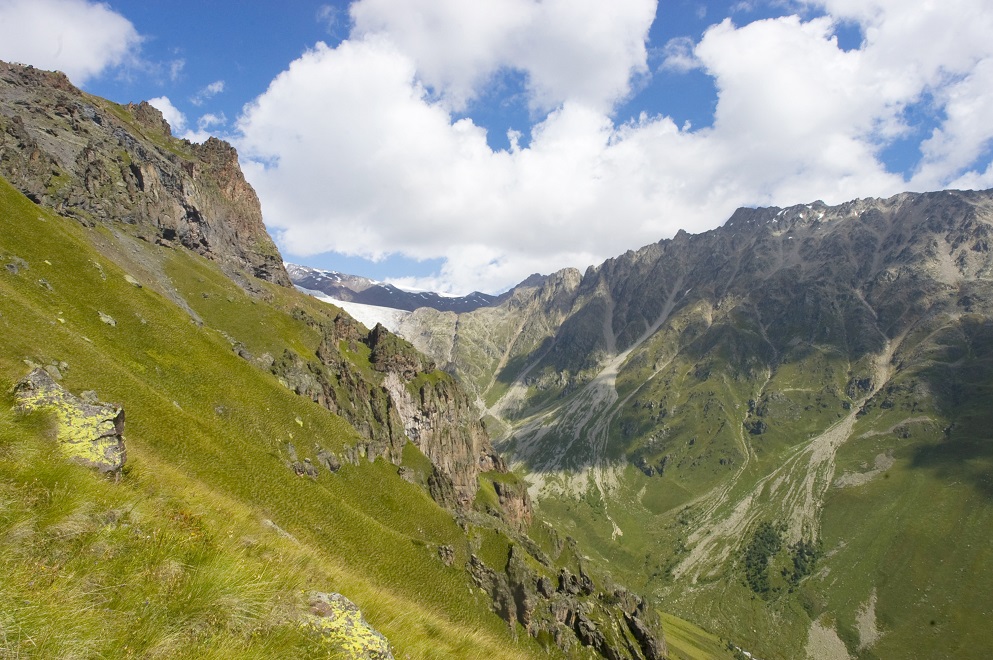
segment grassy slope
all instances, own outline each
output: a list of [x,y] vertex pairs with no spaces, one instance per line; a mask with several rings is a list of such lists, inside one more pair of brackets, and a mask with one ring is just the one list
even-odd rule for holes
[[[681,346],[663,333],[630,359],[617,379],[621,395],[635,393],[614,419],[613,441],[626,448],[642,448],[650,463],[669,453],[671,460],[664,476],[647,477],[630,465],[607,501],[593,487],[583,498],[545,496],[538,508],[634,589],[656,594],[669,610],[703,625],[764,658],[802,657],[812,619],[834,627],[854,657],[984,657],[993,647],[988,620],[993,611],[993,566],[988,534],[993,525],[993,454],[991,450],[993,329],[982,317],[952,322],[930,337],[930,327],[907,339],[893,364],[917,365],[899,373],[867,406],[849,441],[839,449],[834,479],[846,474],[870,475],[862,485],[829,488],[820,520],[823,551],[814,572],[792,590],[778,571],[792,567],[787,543],[772,560],[770,583],[780,589],[767,598],[758,597],[745,582],[744,549],[750,537],[745,534],[727,561],[711,567],[696,585],[674,580],[671,572],[686,555],[687,538],[707,516],[694,498],[729,480],[744,461],[743,441],[753,454],[729,492],[728,503],[734,504],[811,437],[845,415],[845,382],[866,372],[864,363],[852,363],[831,350],[808,345],[788,356],[768,378],[736,360],[734,342],[748,342],[748,323],[731,319],[746,337],[726,338],[712,347],[694,347],[693,312],[686,312],[672,321],[688,340]],[[765,403],[768,429],[757,437],[741,431],[750,398]],[[767,489],[754,501],[755,521],[783,522],[779,499]],[[867,622],[874,599],[875,633]],[[715,463],[722,455],[732,461],[726,467]],[[874,472],[880,455],[888,467]],[[716,518],[731,510],[725,503]],[[624,532],[615,537],[613,522]]]
[[[6,578],[0,588],[2,644],[13,653],[34,653],[41,643],[53,655],[69,653],[120,655],[307,655],[315,652],[312,640],[287,621],[303,589],[338,591],[353,599],[405,657],[468,657],[529,655],[526,637],[517,645],[460,569],[445,567],[437,558],[436,545],[454,545],[460,564],[469,553],[465,534],[421,489],[397,478],[395,467],[382,462],[344,467],[336,476],[323,471],[317,481],[295,477],[285,466],[286,443],[292,441],[301,457],[314,457],[316,445],[334,450],[353,440],[353,430],[339,418],[282,388],[276,379],[236,356],[222,330],[256,354],[314,347],[317,337],[280,308],[317,305],[293,292],[269,287],[272,305],[249,298],[207,262],[184,251],[165,250],[49,215],[0,181],[0,256],[27,262],[16,274],[0,269],[0,378],[5,388],[29,370],[22,360],[69,363],[63,383],[70,391],[96,390],[101,400],[122,404],[127,412],[128,472],[120,484],[105,483],[85,470],[54,460],[43,419],[2,416],[0,547]],[[137,279],[156,267],[169,273],[176,291],[206,320],[203,327],[152,286],[134,287],[114,261],[126,264]],[[294,537],[295,543],[274,532],[267,519]],[[116,319],[116,327],[101,322],[100,311]]]

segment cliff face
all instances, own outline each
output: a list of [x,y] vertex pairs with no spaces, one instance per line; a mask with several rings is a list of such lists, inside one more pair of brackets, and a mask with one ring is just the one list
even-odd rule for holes
[[[312,361],[288,351],[270,367],[291,389],[342,416],[365,438],[363,444],[341,459],[355,463],[361,455],[371,459],[381,457],[399,466],[403,464],[404,446],[411,441],[432,464],[433,473],[423,476],[432,496],[440,503],[452,509],[467,510],[472,507],[482,478],[488,473],[510,476],[506,466],[493,447],[471,399],[451,376],[436,369],[434,364],[407,342],[379,325],[368,332],[347,315],[340,314],[330,324],[301,313],[298,317],[319,331],[323,337]],[[504,488],[496,514],[519,528],[531,520],[531,505],[525,488]],[[363,368],[359,355],[368,351],[368,368]]]
[[200,145],[173,138],[160,112],[146,103],[122,106],[85,94],[71,85],[65,75],[0,62],[0,173],[35,202],[89,225],[122,223],[133,226],[135,234],[148,241],[182,245],[218,262],[226,272],[245,286],[251,284],[245,274],[291,287],[278,250],[265,230],[257,196],[241,172],[235,150],[225,142],[212,138]]

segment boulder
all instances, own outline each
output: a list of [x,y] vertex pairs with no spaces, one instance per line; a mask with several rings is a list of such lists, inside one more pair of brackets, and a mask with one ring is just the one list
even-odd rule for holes
[[387,638],[367,623],[358,607],[347,598],[337,593],[312,592],[309,601],[309,611],[305,616],[305,623],[318,633],[338,653],[333,657],[342,657],[351,660],[393,660],[392,648]]
[[127,459],[123,435],[125,415],[123,408],[111,404],[85,401],[62,388],[44,368],[35,368],[16,384],[14,392],[18,409],[23,412],[46,410],[54,414],[57,421],[57,439],[62,450],[70,460],[95,469],[102,473],[118,474]]
[[442,545],[438,547],[439,559],[447,566],[452,566],[456,560],[455,549],[450,545]]

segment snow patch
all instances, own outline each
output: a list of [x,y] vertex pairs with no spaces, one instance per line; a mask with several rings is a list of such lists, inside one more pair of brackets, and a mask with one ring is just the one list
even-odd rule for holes
[[354,318],[370,329],[379,323],[392,332],[397,333],[401,323],[412,313],[408,311],[335,299],[319,291],[312,290],[297,286],[298,290],[322,301],[341,308]]

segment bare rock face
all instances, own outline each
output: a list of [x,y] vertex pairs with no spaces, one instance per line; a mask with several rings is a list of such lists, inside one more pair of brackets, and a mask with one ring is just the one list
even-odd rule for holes
[[173,138],[168,124],[157,109],[145,102],[120,106],[86,94],[72,86],[64,75],[0,62],[0,173],[34,201],[87,224],[122,222],[136,226],[137,235],[169,245],[179,244],[218,262],[225,271],[248,289],[247,275],[291,287],[279,253],[265,229],[257,196],[241,172],[235,150],[227,143],[212,137],[201,145]]
[[506,566],[500,571],[488,566],[477,555],[471,555],[467,568],[474,581],[492,600],[492,609],[513,629],[518,623],[533,637],[553,641],[557,647],[571,657],[579,657],[579,647],[588,647],[602,657],[620,660],[663,660],[667,655],[667,647],[658,617],[642,598],[622,588],[615,587],[608,591],[601,590],[580,563],[578,577],[565,568],[561,569],[558,589],[554,588],[552,580],[533,569],[532,565],[541,564],[541,559],[533,556],[529,559],[520,545],[510,547]]
[[61,449],[70,460],[95,469],[103,473],[118,473],[125,463],[126,455],[123,433],[125,416],[122,408],[111,404],[87,402],[73,395],[60,386],[44,368],[36,368],[18,383],[14,389],[18,408],[22,411],[47,410],[53,413],[57,421],[57,436]]
[[396,373],[389,373],[384,380],[384,386],[399,413],[405,433],[432,462],[437,468],[452,480],[458,502],[463,505],[469,504],[477,491],[477,474],[497,469],[506,470],[503,462],[493,449],[475,410],[464,393],[456,387],[449,377],[441,377],[433,382],[427,380],[417,385],[414,393]]

